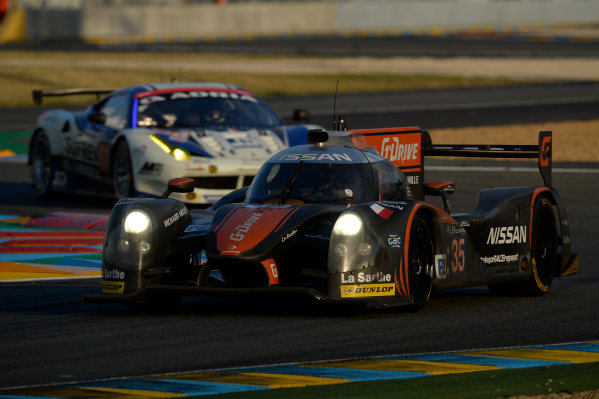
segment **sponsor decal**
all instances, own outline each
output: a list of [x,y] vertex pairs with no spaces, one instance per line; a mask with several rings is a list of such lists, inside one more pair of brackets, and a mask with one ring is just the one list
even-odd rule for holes
[[402,237],[400,236],[396,233],[390,233],[388,237],[387,238],[387,244],[392,248],[395,250],[401,248],[402,244]]
[[381,151],[382,156],[393,162],[396,161],[401,164],[414,163],[410,161],[419,161],[419,143],[415,142],[411,143],[400,143],[399,138],[397,137],[385,137],[382,142]]
[[370,207],[376,214],[386,220],[394,213],[394,211],[390,209],[380,205],[379,203],[375,203],[370,206]]
[[297,229],[295,229],[288,233],[281,238],[281,243],[285,242],[288,239],[292,237],[297,233]]
[[305,161],[320,161],[343,162],[350,162],[353,160],[349,154],[329,153],[324,153],[322,154],[284,154],[278,159],[284,161],[296,161],[300,160]]
[[448,268],[446,260],[446,256],[443,254],[437,254],[434,259],[435,265],[435,271],[437,279],[443,279],[447,278],[448,274]]
[[320,234],[306,234],[305,237],[310,238],[312,238],[322,240],[330,240],[330,238],[331,237]]
[[247,233],[256,222],[263,214],[262,213],[254,212],[247,220],[240,225],[236,226],[233,233],[228,237],[234,241],[242,241],[245,237],[245,233]]
[[121,281],[102,281],[102,292],[108,294],[123,294],[125,285],[125,282]]
[[340,286],[341,296],[342,298],[355,297],[388,296],[391,296],[395,295],[395,286],[394,282],[389,284],[375,284],[353,285],[344,285]]
[[163,221],[164,225],[165,228],[170,226],[177,221],[182,217],[186,215],[188,211],[186,207],[182,207],[178,212],[176,212],[171,216]]
[[[459,225],[455,224],[451,224],[450,227],[450,234],[453,235],[461,235],[465,234],[465,230],[462,226],[461,224]],[[460,223],[465,223],[466,222],[462,222]]]
[[218,98],[248,101],[255,103],[259,102],[254,97],[245,92],[237,91],[204,90],[190,90],[188,91],[163,92],[159,94],[148,95],[144,96],[145,93],[140,93],[135,96],[139,98],[140,110],[142,109],[141,105],[148,105],[154,103],[170,100],[197,98]]
[[163,169],[163,165],[159,163],[147,162],[145,162],[141,168],[138,173],[141,175],[154,175],[158,176],[162,174]]
[[548,167],[551,153],[551,143],[552,137],[550,136],[545,136],[547,137],[543,137],[541,145],[540,158],[540,163],[542,167]]
[[106,270],[108,269],[103,269],[102,271],[102,275],[103,279],[109,279],[124,280],[125,278],[125,272],[121,270],[116,269]]
[[402,202],[395,203],[391,202],[378,202],[378,204],[387,208],[393,209],[394,210],[403,211],[406,204],[408,203]]
[[492,264],[507,263],[518,262],[519,258],[519,254],[510,255],[500,254],[498,255],[494,255],[487,257],[481,257],[480,260],[484,263],[489,265]]
[[260,141],[251,137],[240,137],[228,138],[227,140],[233,149],[252,148],[259,148],[262,146]]
[[495,245],[498,244],[509,244],[526,243],[527,228],[526,224],[521,226],[504,226],[500,227],[490,228],[488,238],[486,243]]
[[270,286],[279,284],[279,275],[278,268],[274,260],[275,259],[268,259],[261,262],[267,273],[269,277],[269,284]]
[[172,131],[174,132],[170,132],[168,138],[172,141],[178,142],[185,143],[188,141],[191,134],[191,131]]
[[353,272],[347,273],[341,273],[341,284],[369,283],[373,283],[377,282],[379,283],[392,282],[392,275],[388,273],[386,274],[382,272],[371,273],[359,272],[357,274]]
[[406,177],[409,184],[413,185],[417,185],[420,183],[419,176],[420,175],[407,175]]

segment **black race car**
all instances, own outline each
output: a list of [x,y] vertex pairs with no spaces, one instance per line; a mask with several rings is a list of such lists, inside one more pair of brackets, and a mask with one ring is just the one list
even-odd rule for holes
[[[190,210],[181,202],[168,198],[171,192],[193,191],[193,179],[172,179],[162,199],[123,199],[116,203],[111,215],[104,244],[102,270],[102,294],[85,294],[85,301],[112,301],[137,306],[158,306],[188,295],[231,297],[258,295],[299,295],[325,302],[361,304],[381,308],[405,304],[418,309],[427,302],[432,290],[484,285],[499,294],[541,295],[547,292],[554,277],[572,274],[578,270],[578,256],[571,252],[569,225],[565,207],[555,189],[551,187],[551,132],[540,132],[539,145],[511,146],[433,145],[427,132],[415,127],[345,131],[312,130],[308,133],[309,144],[287,148],[270,158],[262,167],[249,187],[235,190],[206,210]],[[453,181],[424,181],[424,156],[455,156],[537,158],[544,185],[539,187],[518,187],[486,189],[481,191],[475,209],[470,214],[451,214],[448,196],[455,190]],[[425,201],[425,195],[441,196],[444,209]]]

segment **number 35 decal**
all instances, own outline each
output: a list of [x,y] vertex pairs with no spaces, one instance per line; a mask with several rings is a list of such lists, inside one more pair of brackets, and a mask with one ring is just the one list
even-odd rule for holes
[[452,240],[451,247],[451,266],[452,272],[460,272],[464,271],[465,265],[465,238],[457,238]]

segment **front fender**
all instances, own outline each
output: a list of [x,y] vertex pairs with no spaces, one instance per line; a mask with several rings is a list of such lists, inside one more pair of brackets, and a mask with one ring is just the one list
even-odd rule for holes
[[64,156],[65,153],[62,135],[69,132],[78,130],[78,126],[74,114],[64,110],[52,110],[42,114],[38,119],[36,128],[30,140],[28,162],[31,163],[31,145],[37,133],[41,131],[45,132],[48,139],[48,143],[50,147],[50,151],[52,155]]
[[409,297],[404,296],[396,275],[396,270],[402,262],[407,227],[418,203],[403,201],[405,202],[378,202],[358,205],[348,209],[340,215],[335,224],[331,237],[328,256],[329,288],[329,296],[343,298],[368,297],[375,307],[409,303]]
[[112,211],[107,228],[103,250],[102,263],[103,293],[121,294],[137,290],[161,277],[159,273],[155,273],[154,277],[146,278],[150,271],[158,269],[164,266],[164,261],[173,250],[176,239],[189,224],[191,217],[186,206],[181,202],[171,199],[124,199],[117,202]]

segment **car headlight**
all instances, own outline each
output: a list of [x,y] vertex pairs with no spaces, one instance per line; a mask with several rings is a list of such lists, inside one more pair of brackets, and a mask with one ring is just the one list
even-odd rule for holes
[[146,231],[150,225],[150,219],[148,215],[144,212],[136,210],[137,211],[133,211],[127,215],[124,221],[124,228],[125,232],[137,234],[142,233]]
[[170,154],[178,161],[187,161],[191,159],[191,154],[187,150],[174,146],[164,139],[157,135],[152,134],[148,136],[152,141],[166,153]]
[[358,235],[362,231],[363,227],[363,223],[360,217],[355,214],[351,213],[345,213],[339,217],[335,224],[333,229],[333,233],[343,236],[353,236]]

